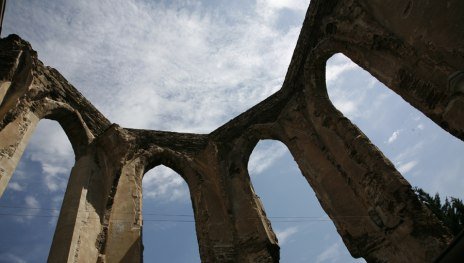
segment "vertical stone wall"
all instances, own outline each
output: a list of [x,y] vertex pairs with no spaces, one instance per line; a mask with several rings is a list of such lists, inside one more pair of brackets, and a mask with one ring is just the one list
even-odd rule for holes
[[257,142],[263,139],[279,140],[287,146],[324,209],[332,220],[353,257],[363,257],[369,262],[431,262],[451,241],[448,231],[429,210],[418,201],[409,184],[369,139],[333,106],[328,97],[325,81],[325,62],[335,53],[342,52],[368,71],[443,128],[462,140],[464,136],[464,79],[461,67],[464,63],[464,9],[462,1],[431,2],[409,1],[320,0],[312,0],[282,89],[265,100],[207,135],[128,129],[113,125],[55,70],[44,66],[28,43],[14,35],[0,40],[0,195],[4,191],[37,123],[44,118],[58,121],[70,139],[76,158],[68,184],[49,256],[49,262],[141,262],[143,249],[141,237],[143,223],[142,212],[142,179],[145,172],[158,165],[164,165],[179,173],[189,185],[201,258],[203,262],[279,262],[278,242],[260,201],[253,189],[247,169],[248,159]]

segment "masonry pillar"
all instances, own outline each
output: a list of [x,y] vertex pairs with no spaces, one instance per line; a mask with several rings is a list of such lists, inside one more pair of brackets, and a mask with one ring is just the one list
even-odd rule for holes
[[[212,218],[202,224],[208,224],[208,234],[212,247],[207,248],[213,254],[207,262],[279,262],[279,249],[275,235],[266,217],[261,203],[252,188],[247,170],[247,159],[240,147],[230,148],[224,144],[211,143],[204,153],[204,157],[200,159],[208,165],[207,169],[203,170],[205,181],[200,187],[204,188],[203,195],[208,198],[203,199],[205,209],[198,207],[199,211],[207,211]],[[212,194],[211,189],[215,189],[216,194]],[[205,183],[209,185],[209,189],[205,187]]]
[[76,163],[71,172],[54,235],[48,259],[48,262],[97,262],[99,254],[99,235],[102,227],[103,217],[103,202],[105,195],[102,179],[103,175],[96,159],[95,151],[89,151],[89,153],[79,158]]
[[[358,0],[336,5],[337,0],[331,5],[332,11],[319,19],[315,25],[319,26],[325,33],[317,48],[314,53],[323,53],[327,47],[331,46],[333,52],[342,52],[374,76],[441,127],[458,138],[464,140],[464,52],[462,22],[464,14],[464,2],[458,0],[448,1],[415,1],[393,0],[389,1]],[[429,22],[433,16],[433,23]]]
[[295,107],[289,106],[279,118],[278,124],[280,132],[276,132],[277,138],[286,144],[315,193],[325,211],[333,221],[350,252],[355,257],[364,257],[367,261],[371,262],[429,262],[445,248],[450,239],[448,232],[432,213],[420,203],[407,182],[384,155],[352,123],[333,107],[326,95],[312,89],[313,85],[320,88],[325,78],[316,79],[311,73],[311,78],[307,79],[307,90],[294,95],[289,104],[299,106]]
[[[50,262],[138,262],[137,258],[128,260],[122,256],[121,252],[127,254],[128,247],[121,246],[125,240],[130,241],[124,231],[124,225],[118,224],[125,221],[126,214],[122,212],[127,204],[124,194],[132,192],[125,191],[128,185],[127,180],[132,180],[137,177],[131,171],[132,165],[124,162],[127,153],[130,149],[127,144],[130,139],[124,131],[116,125],[113,125],[86,147],[73,168],[69,179],[48,260]],[[120,145],[119,149],[113,145]]]
[[184,175],[189,188],[195,219],[196,233],[202,262],[206,263],[223,262],[235,262],[236,254],[236,248],[234,245],[234,226],[230,216],[228,207],[229,203],[224,192],[224,186],[222,181],[218,180],[215,171],[217,167],[208,165],[209,159],[205,164],[203,157],[207,157],[207,155],[202,155],[194,160],[195,165],[188,167],[184,170]]
[[129,262],[133,263],[142,262],[143,252],[142,240],[141,236],[142,232],[142,186],[143,166],[137,166],[134,162],[130,162],[122,167],[117,185],[117,189],[112,202],[112,206],[107,213],[110,213],[108,227],[105,249],[105,262]]
[[0,129],[0,196],[2,195],[17,166],[28,143],[40,119],[35,114],[30,111],[26,111],[17,115],[15,119],[6,124],[3,128]]
[[33,132],[39,121],[39,119],[28,106],[24,98],[20,98],[27,92],[32,80],[32,60],[30,54],[27,50],[21,50],[25,47],[17,43],[22,43],[20,38],[16,36],[11,36],[0,41],[0,139],[0,196],[2,195],[22,155]]

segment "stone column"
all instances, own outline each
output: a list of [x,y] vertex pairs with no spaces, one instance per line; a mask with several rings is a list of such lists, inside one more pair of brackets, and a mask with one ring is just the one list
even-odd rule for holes
[[333,107],[328,99],[309,89],[313,80],[309,79],[308,90],[304,93],[296,94],[289,105],[299,105],[299,107],[287,107],[285,113],[279,118],[280,132],[276,139],[280,140],[286,144],[315,193],[325,211],[333,221],[353,257],[364,257],[367,261],[410,262],[430,262],[445,247],[449,240],[448,232],[432,213],[420,203],[407,182],[396,170],[394,166],[352,123]]
[[[342,52],[370,73],[445,130],[464,141],[464,67],[464,57],[462,21],[464,14],[464,3],[460,1],[446,1],[420,2],[397,0],[386,1],[356,0],[337,5],[332,3],[333,10],[316,21],[325,33],[315,53],[320,53],[329,46],[333,48],[332,52]],[[436,15],[446,12],[446,16]],[[433,24],[428,21],[433,17]]]
[[[190,192],[195,219],[196,233],[202,262],[206,263],[223,262],[235,262],[236,252],[236,248],[234,245],[234,226],[232,221],[228,212],[228,202],[223,191],[224,187],[223,183],[216,179],[215,166],[204,166],[200,171],[191,167],[186,168],[184,173]],[[202,161],[201,158],[196,159],[197,164]]]
[[[202,171],[204,181],[192,189],[201,188],[202,199],[193,197],[197,211],[201,211],[197,221],[198,229],[207,229],[208,243],[204,244],[200,241],[200,248],[203,262],[279,262],[279,251],[277,240],[265,215],[261,202],[254,192],[247,170],[246,156],[240,151],[245,150],[239,147],[232,149],[211,143],[207,149],[194,161],[206,164]],[[202,221],[202,216],[208,219]],[[209,251],[206,256],[203,251]],[[202,247],[208,245],[207,249]]]
[[143,167],[137,167],[136,162],[131,162],[126,164],[122,167],[117,185],[117,189],[112,202],[113,204],[110,211],[106,212],[110,214],[108,224],[108,229],[105,248],[105,262],[129,262],[133,263],[142,262],[143,253],[143,249],[141,236],[142,232],[142,185]]
[[78,159],[71,172],[61,209],[48,259],[48,262],[97,262],[99,254],[99,235],[102,227],[103,217],[102,205],[105,194],[102,179],[103,175],[99,166],[96,161],[95,150]]
[[[126,179],[133,180],[137,176],[132,170],[131,163],[124,162],[126,155],[130,150],[127,143],[129,139],[124,132],[117,125],[113,125],[86,147],[74,166],[68,183],[48,260],[50,262],[139,262],[132,259],[128,260],[119,254],[129,251],[117,243],[127,239],[127,235],[118,235],[120,228],[119,220],[127,215],[121,212],[127,203],[124,194],[128,193],[126,189],[129,184]],[[137,257],[140,261],[140,251]]]
[[4,127],[0,129],[0,196],[2,195],[7,186],[9,181],[14,173],[15,169],[19,162],[32,134],[36,127],[40,119],[31,111],[27,110],[15,116],[15,119],[7,123]]
[[4,39],[0,39],[0,137],[0,196],[2,195],[23,153],[32,134],[40,119],[33,113],[33,111],[22,97],[26,93],[32,81],[32,60],[30,54],[27,50],[23,50],[24,46],[17,44],[22,41],[16,36],[12,36]]

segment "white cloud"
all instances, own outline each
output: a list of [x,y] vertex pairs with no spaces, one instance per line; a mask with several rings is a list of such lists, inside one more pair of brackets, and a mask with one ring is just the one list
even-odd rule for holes
[[11,253],[1,253],[0,256],[0,262],[17,263],[26,263],[27,261],[18,256]]
[[279,243],[280,246],[284,245],[289,239],[291,237],[295,234],[298,233],[298,227],[294,226],[293,227],[289,227],[282,230],[276,230],[275,233],[278,239]]
[[[337,241],[331,244],[325,248],[322,252],[317,255],[316,260],[313,262],[320,263],[332,263],[357,262],[361,263],[362,262],[367,262],[362,258],[357,258],[357,259],[350,257],[346,248],[343,242],[339,236],[337,236]],[[349,257],[349,261],[347,261],[348,259]]]
[[[299,12],[302,20],[308,1],[275,1],[258,4],[250,3],[238,13],[236,9],[223,7],[219,13],[215,6],[208,8],[198,2],[150,2],[130,0],[98,1],[74,1],[60,0],[52,3],[29,2],[27,6],[13,1],[9,7],[12,13],[7,17],[17,17],[16,21],[5,21],[5,33],[13,32],[30,41],[45,64],[55,67],[112,121],[126,127],[204,133],[209,132],[278,90],[281,86],[297,40],[301,23],[293,24],[284,30],[275,28],[274,20],[265,17],[265,9],[281,10],[288,9]],[[50,191],[64,190],[74,161],[72,149],[66,136],[57,122],[42,120],[34,134],[27,152],[28,159],[41,163],[44,186]],[[173,195],[183,196],[182,191],[170,190],[159,187],[157,191],[146,194],[151,196],[169,192]],[[169,177],[157,176],[158,182],[163,180],[176,189],[178,184]]]
[[[353,120],[361,116],[368,117],[369,113],[368,100],[373,98],[368,96],[372,91],[372,87],[376,85],[378,81],[347,57],[340,53],[333,55],[327,62],[326,69],[326,84],[329,97],[335,107],[344,114],[344,115]],[[376,100],[379,102],[383,101],[381,97],[377,96]],[[359,85],[367,86],[367,89],[358,88]],[[358,82],[363,79],[362,83]]]
[[430,193],[439,192],[442,197],[446,196],[450,196],[458,198],[464,200],[464,194],[462,190],[464,187],[464,180],[462,180],[462,172],[464,169],[464,163],[460,160],[449,160],[444,168],[439,170],[438,173],[435,174],[429,187],[434,190],[428,192]]
[[[64,191],[68,180],[71,168],[74,163],[74,154],[70,143],[61,127],[57,122],[44,119],[40,121],[34,132],[26,149],[14,173],[14,181],[9,183],[9,188],[16,191],[22,191],[29,190],[29,181],[37,181],[41,180],[46,190],[53,191]],[[29,162],[38,162],[39,167],[38,169]],[[34,185],[36,188],[38,185]]]
[[346,100],[340,99],[342,100],[335,100],[333,103],[335,107],[345,115],[349,115],[356,114],[358,110],[358,106],[356,102],[354,101]]
[[48,190],[53,191],[63,190],[66,186],[67,181],[70,170],[68,167],[64,167],[54,166],[50,164],[46,163],[42,163],[42,169],[44,176],[44,182]]
[[[304,11],[307,7],[307,1],[275,1],[256,5],[252,3],[238,13],[233,9],[224,8],[220,14],[214,7],[208,9],[199,4],[187,3],[184,8],[162,2],[152,2],[117,0],[113,1],[75,1],[44,7],[35,3],[30,8],[22,10],[21,17],[30,17],[15,23],[29,26],[29,20],[38,20],[39,27],[48,28],[40,36],[26,30],[25,38],[31,40],[45,62],[57,68],[112,120],[126,127],[159,129],[195,132],[208,132],[260,101],[279,89],[284,78],[301,26],[301,22],[283,30],[275,28],[274,23],[263,18],[264,8],[300,10]],[[303,18],[304,12],[299,16]]]
[[397,140],[400,133],[400,130],[396,130],[396,132],[395,130],[389,138],[388,137],[387,143],[390,144]]
[[16,191],[23,191],[24,189],[25,188],[18,183],[16,182],[11,182],[8,184],[8,188],[13,190]]
[[[71,168],[74,163],[74,154],[70,143],[66,135],[59,124],[57,122],[48,120],[41,120],[36,130],[31,139],[30,145],[28,147],[27,158],[33,161],[39,162],[41,166],[43,177],[43,182],[46,189],[53,192],[65,189],[69,176]],[[31,174],[31,176],[38,176],[38,174]]]
[[[216,7],[206,8],[196,1],[158,1],[123,0],[103,1],[83,0],[34,1],[9,1],[9,13],[6,17],[4,33],[14,32],[31,42],[45,64],[55,67],[112,121],[127,127],[197,132],[209,132],[236,115],[279,89],[282,82],[295,45],[301,23],[291,25],[285,30],[275,28],[280,14],[289,10],[303,20],[308,1],[301,0],[279,1],[252,1],[240,10],[226,7],[219,12]],[[366,85],[371,88],[379,83],[368,74],[365,83],[350,84],[347,80],[351,81],[361,76],[362,69],[341,54],[334,56],[328,64],[326,77],[328,85],[337,84],[336,90],[328,91],[336,107],[351,118],[363,117],[372,127],[384,127],[388,125],[380,110],[390,93],[374,94],[356,90],[356,86]],[[43,181],[49,192],[64,188],[74,159],[70,145],[63,133],[56,133],[62,128],[42,128],[41,122],[26,155],[32,160],[39,162],[44,173]],[[188,200],[188,190],[182,179],[171,172],[148,172],[144,179],[144,196],[165,201]],[[250,173],[261,173],[281,156],[278,149],[266,151],[254,151],[249,163]],[[415,155],[423,148],[421,143],[415,143],[413,147],[408,148],[395,158],[403,173],[411,171],[419,162]],[[459,192],[458,176],[463,169],[457,169],[453,177],[444,173],[439,180],[455,187],[454,191]],[[328,261],[341,245],[332,245],[318,259]],[[383,134],[378,143],[382,145],[388,135]],[[29,204],[41,205],[32,200]]]
[[60,211],[59,208],[61,207],[63,199],[64,196],[60,194],[53,196],[48,204],[53,210],[49,210],[48,213],[50,213],[51,216],[49,220],[48,219],[48,224],[53,227],[55,227],[58,220],[59,215]]
[[414,161],[410,161],[404,164],[399,164],[398,171],[403,175],[411,171],[418,163],[418,161],[412,160]]
[[173,201],[188,202],[190,196],[188,187],[186,183],[183,178],[172,170],[164,166],[159,166],[152,169],[145,174],[143,178],[143,194],[144,198],[153,199],[158,201],[167,202],[175,202]]
[[26,206],[29,208],[35,209],[40,208],[40,205],[38,201],[35,197],[31,196],[27,196],[25,199]]
[[41,208],[39,201],[33,196],[29,195],[24,198],[25,203],[27,208],[23,209],[21,218],[20,216],[15,219],[19,222],[25,222],[24,218],[25,219],[30,220],[34,218],[40,211],[40,206]]
[[338,53],[331,57],[326,67],[326,82],[329,84],[336,81],[341,75],[345,73],[359,68],[359,66],[353,62],[347,57],[340,53]]
[[265,5],[268,5],[270,8],[279,9],[285,8],[290,9],[302,11],[306,11],[306,10],[309,5],[309,1],[301,0],[269,0],[261,1],[263,0],[258,0],[258,3],[261,2]]
[[315,262],[317,263],[328,262],[337,262],[338,259],[342,256],[343,252],[339,242],[336,242],[331,245],[318,255]]
[[253,151],[249,159],[248,166],[248,170],[250,175],[256,175],[261,173],[267,169],[271,165],[274,163],[288,151],[287,147],[283,143],[276,141],[269,141],[265,144],[259,143]]
[[424,150],[425,141],[419,140],[418,142],[411,146],[403,149],[403,151],[396,155],[393,159],[394,161],[395,159],[396,164],[399,164],[405,160],[413,158],[417,156],[420,152]]
[[264,19],[269,22],[273,22],[277,19],[280,12],[286,9],[298,12],[305,12],[309,5],[309,1],[301,0],[256,0],[257,14],[261,16]]
[[[60,156],[66,158],[74,156],[71,145],[64,131],[61,127],[58,122],[45,119],[40,121],[31,139],[30,147],[35,150],[39,150],[36,148],[41,148],[40,150],[46,155]],[[47,156],[41,156],[32,154],[31,158],[36,161],[43,160]]]

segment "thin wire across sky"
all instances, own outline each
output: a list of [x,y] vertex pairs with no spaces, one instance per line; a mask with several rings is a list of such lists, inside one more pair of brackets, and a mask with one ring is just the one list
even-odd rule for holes
[[[59,214],[35,214],[30,211],[38,211],[57,212],[61,209],[49,208],[30,207],[22,206],[10,206],[0,205],[0,209],[22,209],[26,210],[26,212],[19,212],[5,211],[3,212],[0,210],[0,216],[25,217],[34,217],[53,218],[57,218]],[[145,222],[183,222],[194,223],[193,214],[176,214],[158,213],[146,212],[142,214],[145,218],[142,220]],[[270,216],[267,218],[274,219],[273,222],[278,223],[287,223],[310,222],[315,222],[324,221],[331,222],[332,220],[327,216]],[[348,216],[337,216],[337,218],[349,220],[361,220],[369,216],[346,215]],[[127,221],[126,218],[116,219],[111,220],[120,221]],[[101,220],[97,217],[95,218],[86,218],[88,219]],[[248,218],[251,220],[257,220],[260,218]],[[130,213],[115,213],[121,215],[128,214]],[[161,218],[149,218],[151,217],[163,217]],[[189,218],[187,219],[177,219],[179,218]]]

